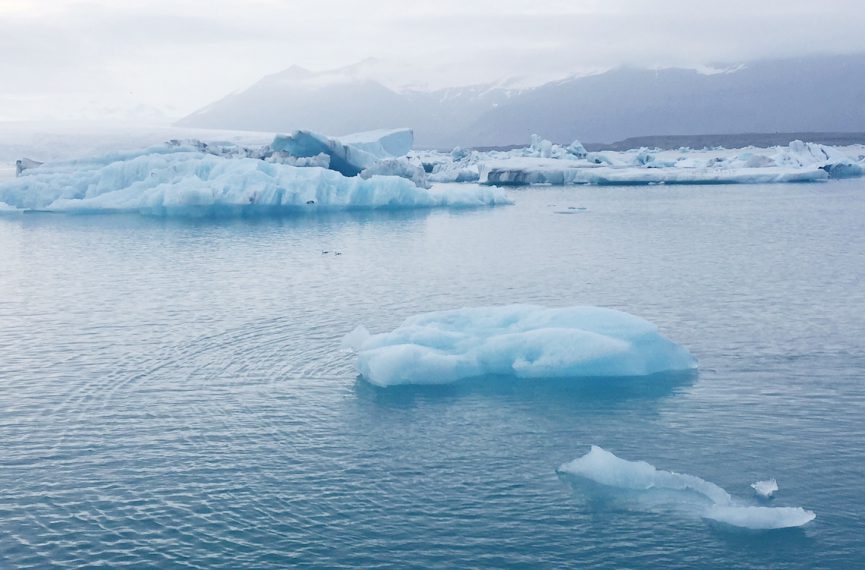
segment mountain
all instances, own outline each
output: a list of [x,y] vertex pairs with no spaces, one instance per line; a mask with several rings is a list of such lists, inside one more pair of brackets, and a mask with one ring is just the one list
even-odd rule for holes
[[289,131],[300,128],[307,128],[329,134],[342,134],[411,123],[414,111],[409,100],[378,82],[367,78],[338,73],[317,74],[296,66],[262,79],[243,92],[232,94],[180,120],[177,124],[181,126],[246,130]]
[[498,85],[465,87],[433,90],[422,90],[412,85],[404,86],[373,78],[382,68],[373,60],[365,60],[353,66],[317,73],[295,66],[263,78],[244,91],[229,95],[191,114],[177,122],[178,126],[206,128],[284,132],[302,128],[337,136],[361,131],[385,128],[414,127],[418,146],[453,146],[454,126],[473,122],[487,111],[506,101],[518,91]]
[[610,142],[624,138],[654,135],[676,135],[828,131],[839,132],[865,131],[865,54],[838,56],[816,56],[755,62],[712,73],[677,68],[656,70],[620,68],[592,76],[575,77],[520,90],[499,84],[432,90],[393,87],[365,72],[361,65],[316,74],[296,66],[264,78],[246,90],[226,97],[180,120],[180,125],[210,128],[279,131],[307,128],[335,135],[371,129],[414,126],[418,147],[489,146],[525,143],[533,132],[560,143],[578,139],[594,142]]

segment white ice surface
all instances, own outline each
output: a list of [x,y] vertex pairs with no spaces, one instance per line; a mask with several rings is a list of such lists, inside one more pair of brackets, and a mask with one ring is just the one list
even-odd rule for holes
[[406,158],[389,158],[377,161],[372,165],[364,169],[359,175],[364,178],[369,178],[373,176],[396,176],[410,180],[417,186],[423,188],[430,188],[430,183],[426,174],[422,167],[413,163]]
[[302,168],[251,158],[217,156],[194,147],[167,144],[136,151],[122,152],[86,159],[48,163],[25,171],[16,179],[0,183],[0,203],[21,210],[76,212],[138,212],[143,214],[173,216],[242,215],[256,213],[310,212],[320,210],[383,209],[484,206],[509,203],[504,193],[498,189],[476,186],[444,186],[431,189],[419,188],[409,181],[398,177],[374,176],[368,179],[344,176],[334,171],[313,167]]
[[421,314],[408,318],[392,332],[368,336],[348,343],[357,353],[357,370],[364,379],[379,386],[402,384],[441,384],[484,375],[499,375],[523,378],[602,377],[642,376],[668,371],[682,371],[697,368],[696,359],[685,349],[662,336],[654,325],[642,319],[616,310],[592,307],[549,308],[527,305],[511,305],[494,307],[468,308]]
[[[593,446],[587,454],[559,467],[558,473],[587,480],[617,490],[657,496],[679,507],[691,506],[704,518],[737,527],[759,530],[777,529],[801,526],[817,517],[813,512],[797,507],[774,507],[752,506],[741,504],[720,486],[692,475],[660,470],[645,461],[627,461],[597,446]],[[674,494],[676,499],[669,499],[670,494]]]
[[504,151],[460,151],[451,153],[419,152],[418,157],[431,168],[430,179],[434,181],[478,180],[482,183],[506,185],[549,184],[553,185],[706,184],[817,182],[830,179],[865,176],[865,145],[838,147],[794,141],[787,146],[733,149],[716,148],[698,150],[683,148],[677,150],[637,149],[621,152],[609,151],[590,153],[577,141],[566,147],[554,144],[534,136],[528,147]]

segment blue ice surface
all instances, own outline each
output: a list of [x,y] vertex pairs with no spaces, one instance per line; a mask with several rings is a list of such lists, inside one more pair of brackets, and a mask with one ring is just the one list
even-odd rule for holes
[[355,176],[379,160],[404,156],[411,150],[413,143],[413,131],[407,128],[402,129],[385,129],[352,134],[344,137],[334,138],[306,130],[298,130],[286,135],[277,135],[271,144],[271,150],[278,152],[283,152],[295,157],[311,158],[323,154],[329,157],[330,168],[346,176]]
[[76,160],[49,163],[24,171],[20,177],[0,184],[0,207],[5,211],[39,211],[77,213],[137,213],[154,216],[181,217],[234,216],[370,209],[453,208],[477,207],[511,203],[503,191],[472,185],[443,185],[432,189],[420,188],[410,181],[394,176],[348,177],[334,171],[316,167],[299,167],[249,158],[229,158],[208,154],[189,147],[164,145],[141,150]]
[[521,378],[611,377],[646,376],[663,372],[679,372],[697,369],[697,361],[687,350],[662,336],[654,325],[640,318],[621,311],[596,307],[575,307],[551,308],[528,305],[511,305],[457,309],[417,315],[409,318],[391,332],[367,337],[364,329],[357,329],[344,339],[344,343],[358,352],[357,367],[363,379],[380,386],[403,384],[440,384],[487,375],[511,376]]

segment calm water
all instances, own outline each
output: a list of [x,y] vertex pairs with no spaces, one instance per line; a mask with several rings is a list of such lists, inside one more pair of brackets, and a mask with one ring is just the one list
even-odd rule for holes
[[[494,209],[235,221],[168,221],[133,217],[34,215],[0,219],[0,567],[285,567],[421,567],[840,568],[865,567],[865,490],[865,181],[764,187],[540,188],[512,191],[518,205]],[[375,389],[356,379],[351,356],[337,350],[340,337],[361,322],[374,332],[388,330],[413,313],[461,306],[514,302],[613,306],[652,320],[701,359],[699,376],[604,386],[589,382],[482,382],[458,386]],[[590,444],[717,483],[738,497],[751,497],[750,482],[776,476],[781,488],[773,504],[812,508],[819,518],[802,529],[759,533],[731,530],[663,508],[598,499],[556,477],[555,467],[586,452]]]

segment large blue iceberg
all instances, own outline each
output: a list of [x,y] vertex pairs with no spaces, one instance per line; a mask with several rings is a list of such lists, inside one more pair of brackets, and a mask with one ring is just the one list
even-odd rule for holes
[[616,310],[593,307],[550,308],[528,305],[512,305],[495,307],[469,308],[422,314],[407,319],[392,332],[372,336],[361,326],[344,338],[344,346],[357,352],[357,370],[370,383],[381,386],[404,384],[442,384],[485,375],[500,375],[521,378],[608,377],[641,376],[670,371],[682,371],[696,369],[696,359],[684,348],[662,336],[654,325],[640,318]]
[[813,512],[799,507],[770,507],[745,505],[733,498],[726,490],[715,484],[692,475],[660,470],[645,461],[627,461],[597,446],[592,446],[588,453],[557,468],[561,475],[586,480],[623,493],[632,493],[651,496],[642,498],[641,505],[664,504],[691,511],[706,519],[736,527],[758,530],[778,529],[802,526],[813,520],[816,516]]
[[88,159],[54,162],[23,170],[18,178],[0,184],[0,209],[5,211],[100,212],[132,212],[162,216],[243,215],[261,213],[295,213],[328,210],[428,208],[435,207],[472,207],[511,203],[502,191],[478,186],[445,186],[429,189],[419,187],[410,180],[394,176],[347,177],[338,172],[314,166],[308,167],[273,162],[227,152],[221,154],[201,145],[176,143],[130,152],[120,152]]

